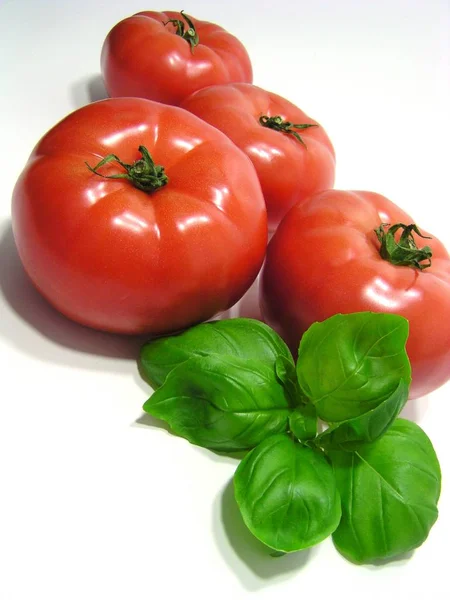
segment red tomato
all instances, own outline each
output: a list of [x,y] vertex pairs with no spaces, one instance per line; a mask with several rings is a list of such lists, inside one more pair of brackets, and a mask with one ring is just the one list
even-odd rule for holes
[[136,14],[119,22],[109,33],[104,43],[101,58],[102,72],[106,88],[110,96],[133,96],[146,98],[165,103],[177,105],[188,95],[206,86],[223,83],[252,81],[252,66],[246,50],[239,40],[217,25],[203,21],[172,11],[161,12],[145,11]]
[[[270,242],[262,275],[261,304],[264,319],[278,331],[293,349],[297,349],[301,336],[313,322],[323,320],[337,313],[368,311],[398,313],[409,320],[410,328],[407,350],[412,366],[412,378],[411,397],[419,397],[432,391],[450,379],[450,257],[441,242],[435,238],[424,240],[412,233],[418,247],[429,246],[432,251],[431,266],[423,269],[393,264],[380,256],[380,243],[374,230],[384,223],[409,225],[413,222],[407,214],[383,196],[374,193],[330,190],[318,194],[307,201],[294,207],[283,220]],[[426,258],[419,264],[426,265],[430,261]]]
[[[335,154],[331,143],[324,129],[293,104],[281,97],[250,84],[234,84],[210,87],[193,94],[182,103],[182,107],[192,112],[228,135],[237,146],[247,154],[254,164],[261,184],[267,207],[269,223],[269,229],[274,230],[287,211],[296,203],[321,190],[333,187],[335,174]],[[263,126],[260,121],[261,116],[267,126]]]
[[[47,133],[37,145],[15,187],[12,207],[13,229],[18,251],[25,268],[38,290],[60,311],[73,320],[97,329],[129,334],[170,332],[207,319],[233,305],[250,286],[262,264],[267,241],[266,211],[259,183],[251,162],[225,135],[186,111],[146,100],[129,98],[107,100],[91,104],[72,113]],[[84,161],[94,168],[101,158],[114,153],[145,182],[148,178],[142,159],[138,148],[141,144],[149,150],[156,164],[164,166],[169,182],[152,194],[138,189],[128,180],[105,178],[89,170]],[[125,168],[113,160],[96,169],[104,176],[126,175]],[[157,169],[158,180],[164,180],[164,171]]]

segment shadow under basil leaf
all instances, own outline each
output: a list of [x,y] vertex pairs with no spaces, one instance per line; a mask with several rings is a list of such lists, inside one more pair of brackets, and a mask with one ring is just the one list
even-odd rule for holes
[[[163,420],[157,418],[148,413],[143,413],[139,418],[135,420],[134,425],[139,426],[151,427],[164,430],[170,434],[181,439],[185,439],[182,436],[177,436],[171,429],[168,423]],[[185,440],[185,443],[195,448],[200,448],[205,451],[206,455],[214,460],[217,457],[230,458],[237,461],[242,460],[248,451],[244,451],[225,452],[208,449],[190,443],[189,441]]]
[[150,396],[150,394],[157,388],[153,384],[148,377],[146,373],[139,355],[140,353],[141,348],[139,348],[139,353],[137,357],[137,365],[138,373],[143,382],[149,386],[148,392]]
[[[247,566],[256,577],[262,580],[267,580],[292,573],[293,576],[305,566],[311,557],[313,549],[306,549],[302,551],[287,554],[280,557],[271,556],[273,551],[253,536],[244,523],[234,496],[233,480],[231,479],[224,489],[220,499],[220,515],[225,535],[235,555],[230,563],[232,568],[236,566],[236,557]],[[239,568],[235,568],[236,574],[240,576],[244,585],[249,586],[248,576]],[[226,556],[221,547],[221,549],[228,563],[229,555],[228,551]],[[254,584],[251,588],[256,590],[259,586]]]
[[135,420],[134,425],[139,426],[151,427],[165,430],[172,435],[174,435],[169,426],[165,421],[158,419],[147,413],[143,413],[139,418]]

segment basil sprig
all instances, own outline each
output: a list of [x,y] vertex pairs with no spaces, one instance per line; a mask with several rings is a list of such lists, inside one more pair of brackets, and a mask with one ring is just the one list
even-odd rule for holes
[[[358,564],[392,558],[420,546],[436,520],[441,478],[439,464],[430,441],[418,425],[397,418],[408,398],[411,370],[405,347],[408,334],[408,322],[398,315],[363,312],[336,316],[311,326],[302,338],[296,364],[286,345],[276,333],[265,324],[251,319],[233,319],[202,324],[179,334],[151,341],[142,348],[140,360],[142,371],[156,390],[144,405],[145,411],[167,422],[174,433],[200,446],[221,451],[249,450],[234,475],[235,497],[245,523],[251,532],[278,556],[314,545],[332,534],[336,548],[348,559]],[[321,432],[319,419],[329,426]]]

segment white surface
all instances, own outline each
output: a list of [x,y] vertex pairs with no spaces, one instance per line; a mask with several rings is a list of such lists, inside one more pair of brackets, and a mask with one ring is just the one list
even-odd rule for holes
[[185,597],[230,599],[300,597],[366,598],[449,598],[448,545],[450,538],[450,437],[448,431],[450,383],[426,398],[407,405],[407,415],[417,420],[433,440],[444,473],[439,519],[427,542],[410,558],[379,567],[357,567],[343,560],[329,540],[307,552],[278,559],[268,558],[239,521],[229,484],[237,462],[189,445],[140,415],[149,390],[138,375],[135,360],[141,342],[85,330],[59,316],[41,299],[26,280],[15,252],[10,225],[10,199],[13,186],[35,142],[64,115],[104,94],[99,76],[99,53],[105,35],[117,21],[144,8],[184,8],[189,14],[221,24],[244,42],[253,61],[255,83],[287,97],[324,125],[334,143],[338,161],[336,187],[374,190],[389,196],[450,248],[448,196],[450,73],[450,12],[447,0],[317,0],[313,2],[263,1],[192,2],[178,7],[147,5],[141,0],[60,0],[0,0],[0,160],[2,181],[0,199],[0,599],[101,600]]

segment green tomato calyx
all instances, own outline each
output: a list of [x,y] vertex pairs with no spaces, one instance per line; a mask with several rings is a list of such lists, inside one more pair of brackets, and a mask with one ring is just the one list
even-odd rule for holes
[[[127,179],[137,188],[147,193],[151,193],[159,189],[168,183],[168,178],[164,171],[164,167],[155,164],[149,152],[145,146],[139,146],[138,150],[143,157],[130,164],[124,163],[114,154],[110,154],[105,157],[96,165],[92,167],[86,162],[88,169],[95,174],[108,179]],[[101,167],[110,162],[115,162],[125,169],[125,173],[120,173],[108,175],[98,172]]]
[[175,34],[181,37],[187,41],[190,45],[192,54],[194,49],[199,43],[199,37],[194,25],[191,19],[181,9],[180,14],[185,20],[188,26],[187,30],[185,24],[182,20],[176,19],[170,19],[162,24],[165,26],[170,23],[174,25],[176,29]]
[[[408,266],[422,270],[431,266],[432,250],[428,245],[418,249],[413,233],[424,239],[432,239],[428,236],[423,235],[415,224],[411,224],[407,225],[400,223],[393,225],[382,223],[374,231],[380,243],[380,254],[382,258],[397,266]],[[403,230],[398,240],[394,237],[398,230]]]
[[304,130],[313,127],[318,127],[318,124],[295,124],[289,121],[285,120],[279,115],[270,117],[266,115],[262,115],[259,119],[259,123],[263,126],[272,129],[276,131],[293,135],[306,149],[306,145],[300,134],[294,129]]

